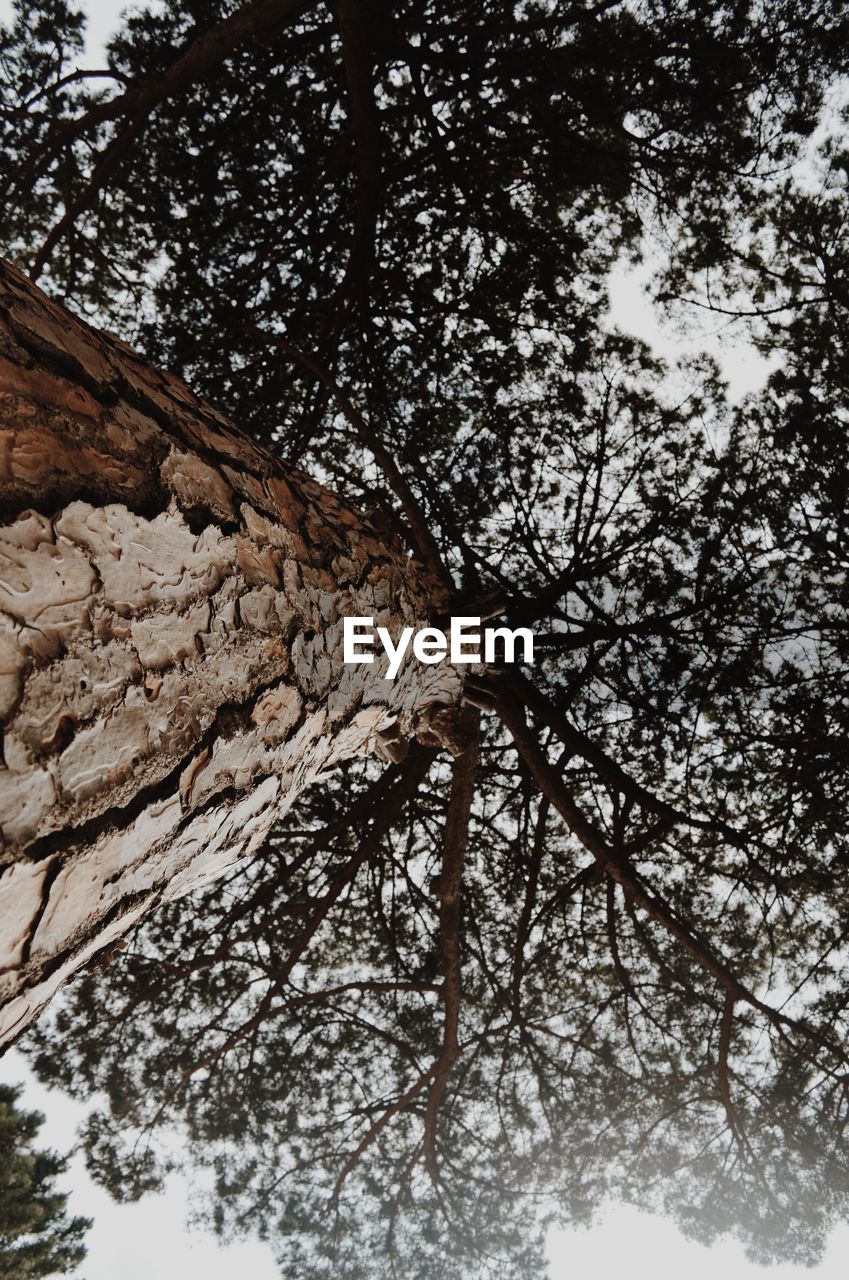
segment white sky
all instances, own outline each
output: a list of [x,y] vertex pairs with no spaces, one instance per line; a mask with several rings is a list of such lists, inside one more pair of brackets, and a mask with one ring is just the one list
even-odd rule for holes
[[[70,1192],[69,1211],[95,1219],[87,1238],[89,1253],[76,1280],[230,1280],[241,1275],[254,1280],[280,1280],[269,1247],[258,1242],[222,1247],[211,1236],[185,1228],[189,1185],[173,1176],[164,1195],[147,1197],[134,1205],[118,1206],[89,1179],[81,1157],[75,1157],[62,1186]],[[714,1280],[718,1273],[732,1280],[846,1280],[849,1251],[849,1224],[835,1230],[822,1265],[813,1269],[784,1265],[766,1270],[747,1261],[740,1246],[733,1240],[708,1249],[685,1240],[672,1223],[622,1206],[610,1206],[596,1227],[552,1233],[549,1242],[550,1280],[605,1280],[621,1277],[638,1280]],[[618,326],[643,338],[670,360],[694,350],[709,348],[722,367],[733,400],[761,386],[770,368],[738,331],[712,321],[685,337],[662,324],[645,293],[650,267],[617,270],[611,283],[611,317]],[[22,1104],[43,1111],[47,1118],[39,1144],[68,1152],[87,1108],[41,1086],[30,1073],[22,1056],[13,1050],[0,1061],[0,1082],[26,1082]],[[102,48],[126,5],[118,0],[81,0],[89,15],[88,66],[104,66]],[[11,0],[0,0],[0,21],[8,22],[12,11]]]

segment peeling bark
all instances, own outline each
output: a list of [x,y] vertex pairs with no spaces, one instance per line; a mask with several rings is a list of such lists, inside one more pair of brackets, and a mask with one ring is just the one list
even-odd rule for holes
[[393,630],[424,625],[447,605],[444,587],[403,548],[323,487],[272,457],[170,375],[152,370],[119,341],[92,331],[51,302],[13,268],[0,264],[0,667],[0,1046],[18,1036],[66,979],[155,907],[214,879],[257,847],[301,792],[346,758],[420,737],[461,750],[455,719],[462,677],[452,666],[408,663],[393,682],[385,679],[386,659],[361,667],[342,664],[342,617],[369,616]]

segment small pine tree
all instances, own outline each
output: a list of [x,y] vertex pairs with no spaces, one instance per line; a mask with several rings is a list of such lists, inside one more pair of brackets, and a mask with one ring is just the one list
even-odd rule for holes
[[28,1280],[70,1274],[87,1254],[82,1237],[92,1224],[90,1219],[80,1217],[68,1218],[66,1214],[67,1195],[55,1190],[55,1179],[67,1168],[67,1159],[52,1151],[36,1150],[32,1145],[45,1117],[40,1112],[20,1110],[17,1105],[22,1086],[0,1085],[0,1280]]

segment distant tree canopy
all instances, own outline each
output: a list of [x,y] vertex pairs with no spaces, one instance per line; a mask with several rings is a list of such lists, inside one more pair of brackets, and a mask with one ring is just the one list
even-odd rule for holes
[[0,1280],[31,1280],[69,1274],[77,1268],[87,1253],[83,1239],[92,1222],[81,1217],[69,1218],[66,1213],[67,1195],[55,1190],[55,1179],[65,1171],[68,1161],[51,1151],[35,1150],[33,1143],[45,1118],[39,1112],[19,1110],[17,1104],[22,1088],[0,1084]]
[[[570,2],[172,3],[130,15],[110,46],[108,66],[77,75],[81,18],[59,0],[26,1],[0,43],[4,153],[0,230],[6,251],[56,295],[174,369],[269,445],[386,517],[453,589],[457,613],[489,612],[538,631],[536,666],[495,670],[469,687],[468,749],[452,766],[421,743],[386,768],[354,766],[313,793],[254,861],[211,890],[159,913],[108,971],[79,981],[63,1007],[28,1040],[39,1074],[81,1096],[103,1089],[110,1109],[94,1113],[85,1136],[94,1173],[119,1196],[152,1188],[176,1156],[155,1152],[160,1127],[184,1132],[188,1162],[214,1171],[208,1216],[225,1236],[255,1232],[272,1243],[286,1277],[541,1277],[545,1226],[587,1218],[609,1194],[664,1209],[700,1240],[734,1231],[759,1259],[815,1260],[829,1226],[849,1213],[849,955],[849,693],[847,689],[847,278],[846,7],[821,0]],[[656,303],[693,335],[693,354],[672,370],[608,317],[610,270],[641,259],[654,265]],[[734,404],[695,327],[705,315],[772,361],[764,389]]]

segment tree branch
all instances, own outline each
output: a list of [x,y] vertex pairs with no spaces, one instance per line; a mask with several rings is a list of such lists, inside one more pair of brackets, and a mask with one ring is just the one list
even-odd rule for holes
[[372,80],[372,59],[369,25],[386,20],[387,15],[378,11],[371,13],[362,0],[337,0],[338,23],[342,40],[343,58],[359,172],[356,212],[351,246],[342,289],[351,284],[364,321],[367,317],[369,308],[369,284],[375,260],[375,240],[381,193],[379,124]]
[[454,589],[451,577],[443,561],[436,542],[428,526],[424,513],[397,464],[378,434],[354,406],[346,389],[342,388],[319,361],[303,352],[282,335],[268,332],[256,326],[246,326],[257,337],[277,347],[306,369],[326,387],[362,444],[370,450],[400,504],[409,527],[415,553],[424,565],[431,570],[439,583],[448,590]]
[[461,998],[461,948],[460,943],[461,887],[478,758],[480,717],[478,711],[467,711],[465,716],[471,740],[469,747],[454,762],[451,791],[445,825],[441,871],[438,878],[440,903],[439,917],[444,1021],[442,1050],[435,1064],[432,1082],[429,1088],[425,1118],[424,1145],[426,1165],[432,1181],[437,1181],[435,1134],[439,1108],[450,1072],[460,1052],[458,1035]]
[[267,38],[276,33],[291,17],[307,4],[310,0],[253,0],[225,19],[201,34],[170,65],[131,84],[124,92],[105,102],[97,103],[76,120],[64,122],[55,139],[35,156],[32,164],[12,175],[6,191],[36,166],[46,164],[71,138],[78,137],[100,124],[122,117],[129,117],[130,122],[106,148],[84,191],[50,232],[34,263],[32,277],[37,278],[46,264],[53,249],[78,216],[89,204],[132,141],[144,128],[154,108],[165,99],[180,95],[222,63],[235,49],[253,39]]
[[610,877],[621,885],[625,894],[678,942],[686,953],[706,972],[716,979],[729,995],[759,1012],[785,1037],[788,1028],[818,1045],[841,1062],[846,1062],[847,1052],[820,1033],[758,999],[699,936],[655,893],[650,892],[625,856],[614,851],[597,828],[578,808],[562,781],[556,774],[528,727],[523,708],[502,689],[498,704],[501,719],[512,735],[517,749],[529,768],[538,785],[561,815],[571,831]]

